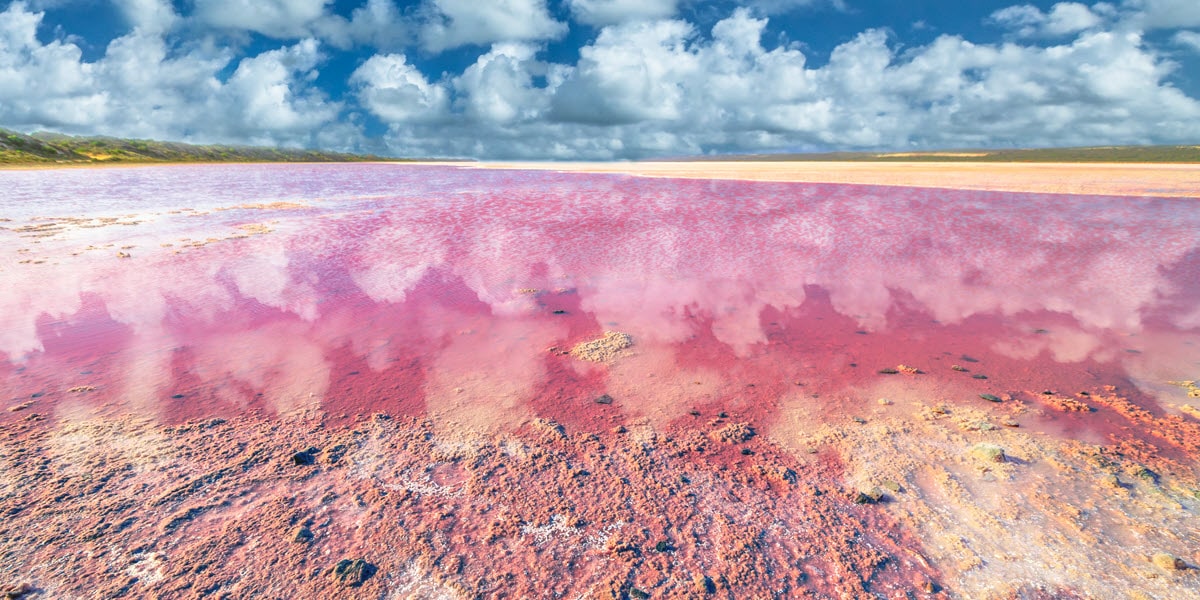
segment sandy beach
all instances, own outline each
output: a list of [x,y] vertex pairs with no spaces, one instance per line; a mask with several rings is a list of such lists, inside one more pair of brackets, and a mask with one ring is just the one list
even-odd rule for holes
[[948,162],[806,162],[692,161],[688,162],[562,163],[530,162],[453,163],[478,168],[529,169],[567,172],[612,173],[652,177],[788,182],[827,183],[1066,194],[1154,196],[1200,198],[1200,164],[1127,164],[983,163]]

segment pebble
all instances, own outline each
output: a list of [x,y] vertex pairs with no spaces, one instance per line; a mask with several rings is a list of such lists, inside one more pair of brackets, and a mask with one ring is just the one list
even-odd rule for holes
[[985,393],[979,395],[980,398],[991,402],[997,403],[1002,402],[1002,399],[994,394]]
[[1159,553],[1152,556],[1151,561],[1160,568],[1167,571],[1177,571],[1187,569],[1187,565],[1183,560],[1168,553]]

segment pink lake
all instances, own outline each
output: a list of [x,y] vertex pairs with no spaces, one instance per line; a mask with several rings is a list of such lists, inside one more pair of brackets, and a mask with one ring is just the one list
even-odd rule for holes
[[1200,204],[1191,199],[1057,195],[879,186],[640,178],[634,176],[387,164],[166,166],[0,172],[0,462],[1,580],[48,597],[432,597],[465,598],[614,597],[1001,598],[1194,597],[1200,590],[1200,387]]
[[[1141,403],[1181,391],[1165,382],[1194,378],[1200,364],[1200,208],[1191,200],[1047,195],[864,186],[703,181],[392,165],[243,165],[3,172],[5,229],[0,232],[0,380],[10,403],[36,397],[48,415],[131,411],[170,421],[242,411],[320,411],[330,419],[388,411],[497,427],[536,415],[599,428],[621,413],[669,423],[705,406],[768,414],[799,386],[824,415],[853,411],[844,399],[898,365],[914,366],[948,398],[1031,390],[1069,391],[1105,384],[1137,389]],[[633,338],[632,358],[608,370],[564,355],[564,351],[611,329]],[[591,402],[608,392],[612,406]]]

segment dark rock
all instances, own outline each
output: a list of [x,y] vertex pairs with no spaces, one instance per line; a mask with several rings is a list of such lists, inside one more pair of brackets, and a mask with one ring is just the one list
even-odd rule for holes
[[878,371],[879,374],[885,374],[889,375],[898,374],[899,370],[892,368],[885,368]]
[[978,395],[980,398],[986,400],[990,402],[998,403],[1003,402],[1001,398],[995,395],[987,393]]
[[297,452],[291,456],[292,463],[297,466],[305,466],[314,464],[315,460],[314,456],[307,451]]
[[343,559],[338,561],[335,566],[330,569],[329,573],[332,579],[337,582],[348,587],[356,587],[360,586],[376,572],[376,567],[362,559]]
[[964,354],[960,356],[961,360],[972,363],[977,363],[980,361],[979,360],[968,355]]
[[660,541],[656,543],[655,548],[656,551],[661,553],[668,552],[672,552],[676,549],[669,542],[665,541]]
[[181,399],[185,397],[185,395],[183,394],[175,394],[170,397],[173,399]]
[[559,309],[560,310],[555,310],[551,312],[556,315],[563,315],[568,313],[566,312],[568,311]]
[[295,543],[308,543],[314,538],[313,533],[306,527],[301,526],[294,530],[291,541]]
[[629,592],[630,598],[641,599],[645,599],[650,598],[650,594],[637,588],[631,588]]
[[979,380],[985,380],[989,378],[985,374],[981,374],[974,374],[972,377]]
[[604,394],[594,399],[594,402],[598,404],[607,405],[611,405],[614,400],[609,394]]
[[714,582],[710,577],[703,575],[697,575],[693,580],[693,588],[696,593],[703,594],[712,594],[716,592],[716,586]]
[[741,454],[747,456],[752,455],[755,453],[749,448],[742,448],[741,450]]

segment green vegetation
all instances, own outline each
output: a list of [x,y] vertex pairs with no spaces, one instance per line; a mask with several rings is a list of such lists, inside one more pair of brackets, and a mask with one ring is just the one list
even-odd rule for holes
[[210,162],[341,162],[394,160],[371,155],[359,155],[311,150],[186,144],[145,140],[132,140],[104,137],[75,137],[51,133],[37,133],[30,135],[0,129],[0,165],[147,163]]
[[1200,145],[1181,146],[1121,146],[1027,149],[971,149],[892,152],[866,152],[798,153],[736,155],[720,155],[697,157],[691,160],[712,161],[840,161],[863,162],[871,161],[888,162],[1007,162],[1056,163],[1200,163]]

